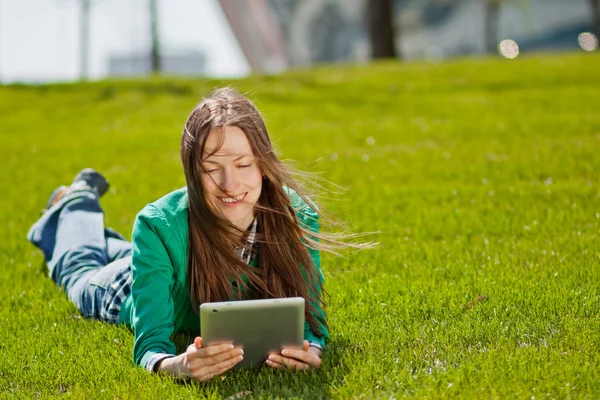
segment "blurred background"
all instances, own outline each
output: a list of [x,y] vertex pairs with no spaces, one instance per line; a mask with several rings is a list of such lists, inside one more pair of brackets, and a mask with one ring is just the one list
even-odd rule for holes
[[290,68],[336,62],[364,62],[373,58],[422,59],[436,61],[448,58],[492,54],[512,58],[527,52],[552,51],[597,51],[600,26],[600,0],[251,0],[0,0],[0,83],[22,82],[33,83],[141,76],[153,74],[217,77],[240,77],[253,73],[278,73]]

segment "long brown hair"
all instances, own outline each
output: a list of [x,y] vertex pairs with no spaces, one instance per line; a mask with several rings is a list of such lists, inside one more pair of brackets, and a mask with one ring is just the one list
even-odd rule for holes
[[[315,307],[324,308],[322,277],[313,262],[309,249],[322,250],[331,250],[331,245],[341,244],[309,229],[299,221],[296,213],[303,211],[295,209],[285,188],[294,190],[306,204],[305,211],[313,217],[323,214],[305,194],[299,183],[293,178],[292,173],[276,156],[262,117],[251,101],[231,88],[216,89],[193,110],[184,127],[181,143],[181,158],[187,183],[189,202],[189,223],[187,275],[190,299],[197,313],[197,304],[212,301],[226,301],[232,299],[239,299],[252,293],[255,298],[303,297],[305,301],[305,317],[314,332],[320,336],[328,325],[323,315],[315,311]],[[255,207],[257,222],[256,240],[258,251],[258,267],[250,267],[236,256],[234,249],[243,245],[240,230],[222,217],[211,211],[202,182],[202,158],[208,135],[214,129],[222,128],[227,126],[240,128],[246,135],[263,175],[262,190]],[[236,282],[239,290],[233,289],[232,282]]]

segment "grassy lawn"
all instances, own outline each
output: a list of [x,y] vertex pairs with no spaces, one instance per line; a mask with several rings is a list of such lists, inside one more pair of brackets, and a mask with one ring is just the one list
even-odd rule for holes
[[[0,87],[0,298],[0,398],[224,398],[250,390],[252,397],[343,398],[457,397],[472,398],[600,398],[600,125],[600,55],[577,55],[523,57],[514,61],[481,59],[461,60],[439,64],[387,63],[372,66],[328,67],[289,73],[279,77],[254,77],[233,82],[169,79],[28,87]],[[356,231],[381,231],[373,239],[382,243],[378,249],[323,258],[331,336],[321,370],[310,374],[271,371],[235,372],[206,384],[182,385],[135,368],[131,359],[133,340],[130,330],[84,319],[47,277],[41,253],[24,238],[55,186],[69,182],[82,167],[93,166],[107,175],[113,187],[102,201],[108,225],[129,236],[136,213],[146,204],[185,184],[178,151],[182,124],[195,103],[214,86],[228,84],[250,94],[266,117],[268,127],[282,158],[293,160],[296,166],[347,188],[343,193],[324,193],[321,204]]]

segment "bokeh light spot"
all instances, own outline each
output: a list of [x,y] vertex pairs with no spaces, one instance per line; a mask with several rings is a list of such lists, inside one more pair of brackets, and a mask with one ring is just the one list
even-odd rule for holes
[[500,55],[508,59],[512,59],[516,58],[519,54],[519,48],[517,43],[513,40],[509,39],[506,39],[499,42],[498,47],[498,51]]
[[584,32],[580,34],[578,38],[578,42],[580,46],[583,50],[591,52],[591,51],[595,51],[598,47],[598,38],[592,33],[588,32]]

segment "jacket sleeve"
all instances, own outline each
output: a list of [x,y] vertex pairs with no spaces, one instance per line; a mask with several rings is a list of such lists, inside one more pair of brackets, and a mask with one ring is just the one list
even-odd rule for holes
[[133,303],[132,318],[132,326],[134,333],[134,343],[133,356],[135,363],[147,368],[150,361],[154,365],[153,360],[163,359],[160,355],[175,355],[176,349],[170,338],[174,329],[174,309],[171,291],[174,283],[173,267],[165,245],[170,241],[171,235],[167,220],[161,212],[154,205],[147,205],[138,215],[134,224],[132,239],[132,299]]
[[[297,215],[300,225],[304,228],[312,232],[319,233],[319,215],[312,208],[306,205],[297,213]],[[324,277],[321,270],[320,261],[320,251],[315,249],[309,248],[309,253],[312,258],[316,274],[315,279],[319,279],[320,285],[318,285],[316,281],[312,282],[313,288],[318,296],[322,296],[322,289],[324,282]],[[311,329],[310,324],[306,320],[304,328],[304,339],[312,343],[316,343],[322,347],[324,347],[329,334],[324,325],[320,337]],[[320,304],[313,303],[313,314],[319,321],[326,322],[326,314]]]

